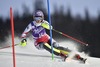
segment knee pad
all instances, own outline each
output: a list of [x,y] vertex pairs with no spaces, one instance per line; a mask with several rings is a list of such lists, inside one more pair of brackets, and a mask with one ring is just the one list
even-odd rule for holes
[[56,48],[60,45],[56,42],[53,42],[52,46],[53,44],[53,47],[57,47]]

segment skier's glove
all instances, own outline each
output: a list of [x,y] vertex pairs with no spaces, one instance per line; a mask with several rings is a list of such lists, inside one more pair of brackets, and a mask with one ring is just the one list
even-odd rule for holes
[[27,45],[27,41],[28,40],[24,39],[20,42],[20,45],[24,47],[25,46]]
[[[41,26],[49,30],[50,30],[50,25],[49,24],[44,22],[44,23],[41,24]],[[51,28],[52,30],[52,25]]]

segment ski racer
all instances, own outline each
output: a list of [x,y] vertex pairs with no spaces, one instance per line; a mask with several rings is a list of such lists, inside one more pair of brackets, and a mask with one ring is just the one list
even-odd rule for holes
[[[52,44],[50,40],[50,36],[47,34],[45,29],[46,29],[50,30],[50,26],[48,22],[45,20],[44,19],[44,15],[42,11],[38,10],[33,14],[33,18],[35,20],[29,23],[29,24],[24,31],[21,36],[22,40],[20,44],[22,46],[26,46],[27,41],[26,38],[27,34],[31,31],[32,31],[33,38],[34,40],[34,44],[36,48],[40,50],[43,49],[47,50],[48,52],[52,53],[51,44],[54,46],[53,47],[53,51],[55,55],[60,56],[64,58],[64,62],[70,53],[72,51],[67,48],[65,48],[61,46],[59,46],[59,45],[52,37]],[[83,61],[85,64],[86,59],[82,58],[79,54],[75,54],[75,58],[77,58],[79,60]],[[52,26],[51,28],[53,29]]]

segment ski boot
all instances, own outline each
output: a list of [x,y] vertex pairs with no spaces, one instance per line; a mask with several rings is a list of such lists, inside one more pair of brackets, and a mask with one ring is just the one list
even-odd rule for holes
[[87,59],[88,58],[80,58],[81,61],[85,64]]
[[82,63],[86,63],[87,58],[83,58],[78,54],[76,54],[77,61],[78,60],[82,61]]
[[60,55],[62,59],[62,61],[64,61],[65,62],[67,57],[69,56],[62,53],[60,53]]

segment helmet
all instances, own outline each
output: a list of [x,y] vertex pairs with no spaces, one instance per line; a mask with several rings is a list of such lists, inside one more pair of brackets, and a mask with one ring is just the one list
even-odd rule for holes
[[37,10],[34,15],[34,17],[44,17],[44,15],[42,11],[38,10]]
[[[35,20],[39,20],[40,17],[40,20],[44,20],[44,15],[43,12],[39,10],[37,10],[33,16]],[[38,19],[37,19],[38,18]]]

